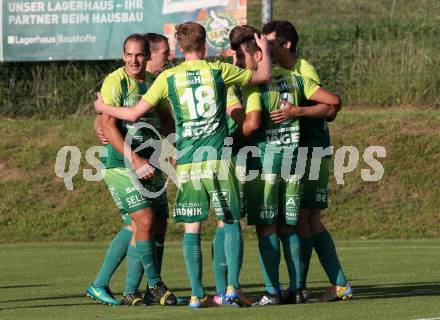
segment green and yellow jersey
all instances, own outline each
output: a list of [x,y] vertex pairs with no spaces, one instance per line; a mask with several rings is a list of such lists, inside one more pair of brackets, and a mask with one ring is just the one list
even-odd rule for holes
[[[115,107],[132,107],[136,105],[140,99],[152,85],[155,79],[155,75],[146,72],[145,81],[138,81],[128,76],[123,67],[121,67],[107,76],[104,81],[101,89],[101,93],[104,103],[112,105]],[[124,139],[128,133],[132,138],[132,142],[131,149],[134,150],[138,147],[145,141],[151,138],[158,139],[157,135],[153,131],[146,128],[135,129],[134,125],[141,122],[149,124],[160,131],[160,124],[154,112],[148,112],[135,122],[121,120],[117,120],[117,127]],[[102,159],[106,169],[107,168],[125,167],[124,158],[120,153],[115,150],[111,144],[106,144],[105,146],[108,152],[108,156]],[[151,156],[152,150],[146,148],[138,152],[139,155],[147,159]],[[169,107],[165,99],[160,102],[160,107],[165,108]]]
[[[330,137],[326,119],[309,118],[305,117],[300,117],[300,128],[301,132],[300,145],[304,147],[326,147],[330,146]],[[320,79],[314,67],[310,63],[303,59],[298,59],[295,64],[293,68],[293,72],[298,73],[303,76],[310,78],[316,82],[317,84],[321,85]],[[315,104],[312,102],[308,101],[303,104],[303,106],[310,106]]]
[[227,88],[233,85],[244,86],[249,82],[252,76],[252,71],[241,69],[230,64],[219,61],[213,62],[202,60],[186,61],[175,67],[162,72],[148,91],[142,98],[151,105],[156,105],[163,99],[167,98],[170,102],[176,126],[177,165],[210,160],[220,160],[225,137],[227,137],[229,132],[226,113],[227,101]]
[[[261,126],[257,134],[258,146],[261,151],[261,159],[263,159],[263,170],[267,173],[281,173],[281,165],[284,151],[291,152],[295,152],[298,148],[300,136],[300,126],[297,118],[291,119],[285,122],[278,124],[272,121],[270,117],[270,112],[280,109],[280,98],[284,99],[297,106],[301,104],[308,99],[319,89],[319,85],[311,79],[294,73],[289,70],[277,67],[273,69],[271,82],[267,84],[259,85],[257,90],[249,88],[247,93],[242,93],[245,97],[246,113],[261,109]],[[273,154],[273,158],[264,156],[269,152]],[[262,103],[258,103],[258,95]]]

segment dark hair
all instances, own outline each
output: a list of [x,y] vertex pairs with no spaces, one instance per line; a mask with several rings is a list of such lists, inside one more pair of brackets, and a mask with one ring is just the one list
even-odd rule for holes
[[149,43],[151,52],[157,52],[158,48],[158,45],[163,42],[169,45],[168,40],[168,38],[163,35],[155,33],[147,33],[143,34],[143,36]]
[[149,42],[140,34],[136,33],[128,36],[124,41],[123,46],[123,50],[125,54],[125,47],[127,42],[132,41],[140,42],[143,46],[144,48],[144,52],[148,57],[150,54],[150,47]]
[[265,35],[275,32],[276,39],[281,46],[285,45],[289,40],[291,43],[290,52],[296,52],[297,46],[299,39],[297,31],[293,25],[293,24],[288,21],[271,21],[263,26],[262,31]]
[[229,36],[231,49],[235,51],[239,49],[240,45],[247,41],[254,40],[254,35],[256,32],[259,36],[261,34],[260,33],[258,29],[249,25],[244,25],[240,26],[237,26],[232,29]]
[[150,45],[154,43],[155,44],[162,42],[167,42],[168,44],[168,38],[163,35],[155,33],[144,33],[143,36],[146,40],[150,42]]

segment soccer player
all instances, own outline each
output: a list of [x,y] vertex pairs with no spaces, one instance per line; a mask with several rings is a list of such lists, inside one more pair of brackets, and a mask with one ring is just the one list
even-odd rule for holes
[[[281,68],[274,68],[271,83],[257,87],[246,87],[242,89],[246,113],[246,118],[243,125],[243,132],[245,136],[251,137],[249,144],[258,146],[261,151],[261,157],[256,161],[249,161],[248,170],[259,169],[261,174],[256,179],[246,182],[245,193],[246,205],[248,212],[248,224],[255,225],[259,241],[260,257],[263,269],[266,291],[254,305],[281,304],[279,276],[280,250],[280,238],[283,245],[284,257],[287,265],[290,281],[288,293],[285,297],[285,303],[303,303],[303,298],[301,292],[302,283],[300,241],[295,229],[299,211],[299,179],[289,173],[296,168],[296,153],[299,141],[299,124],[297,119],[276,123],[270,119],[269,112],[283,108],[285,100],[280,103],[280,97],[289,96],[292,103],[299,105],[307,98],[321,104],[340,104],[337,96],[322,88],[312,80]],[[242,38],[240,48],[237,52],[237,61],[244,61],[247,67],[253,70],[257,69],[262,54],[255,42],[249,35],[256,31],[243,29],[241,34]],[[287,166],[282,162],[289,159]]]
[[[144,149],[136,153],[132,151],[149,138],[155,138],[153,132],[146,128],[136,129],[136,123],[121,121],[103,114],[101,122],[104,135],[110,144],[104,145],[109,153],[105,161],[105,180],[116,204],[119,208],[126,224],[130,221],[134,232],[127,250],[127,270],[126,287],[122,301],[123,304],[134,305],[145,305],[137,290],[140,281],[144,270],[147,275],[151,295],[162,305],[171,305],[176,303],[176,298],[166,287],[160,276],[160,267],[154,239],[154,216],[159,217],[159,221],[166,220],[168,214],[166,194],[154,199],[144,197],[130,179],[135,179],[135,171],[142,179],[142,186],[153,192],[162,189],[164,182],[163,175],[148,166],[148,159],[152,150]],[[124,67],[118,69],[107,77],[103,84],[101,92],[104,100],[113,107],[134,106],[153,82],[155,75],[145,71],[147,62],[150,57],[149,43],[146,38],[138,34],[133,34],[124,41]],[[108,273],[107,286],[101,287],[94,283],[87,290],[88,295],[98,300],[103,301],[104,292],[112,298],[111,294],[108,289],[108,280],[123,257],[123,243],[119,243],[120,256],[116,257],[111,254],[112,250],[111,246],[101,269]],[[141,120],[158,128],[157,120],[154,114],[148,113]],[[155,62],[150,65],[151,71],[156,73],[162,70],[166,60],[160,63]],[[124,138],[127,134],[131,136],[133,140],[132,146],[125,145]],[[170,115],[167,106],[162,103],[162,115]],[[124,157],[132,163],[130,168],[125,167]],[[147,165],[148,170],[137,170]],[[161,228],[164,235],[166,226]],[[163,45],[165,49],[170,47]]]
[[[313,247],[317,253],[320,261],[332,285],[327,289],[322,298],[323,301],[344,300],[352,297],[352,290],[350,284],[347,280],[339,261],[333,239],[320,218],[321,210],[327,208],[327,191],[330,157],[313,159],[312,148],[317,147],[326,148],[330,146],[330,140],[327,120],[334,120],[341,105],[314,106],[306,103],[303,108],[289,107],[275,111],[271,115],[272,119],[279,123],[300,115],[300,146],[309,148],[306,170],[302,180],[303,188],[301,200],[301,212],[298,227],[298,231],[301,237],[303,257],[303,295],[307,298],[306,280]],[[296,50],[298,41],[297,31],[289,21],[273,21],[263,26],[263,32],[271,42],[274,61],[284,68],[299,73],[312,79],[319,84],[321,84],[319,77],[313,66],[303,59],[298,59]],[[318,180],[309,180],[310,166],[316,161],[321,161]]]
[[[173,215],[175,222],[184,222],[185,226],[183,249],[186,266],[192,289],[192,294],[189,306],[196,308],[201,307],[209,303],[202,284],[202,264],[200,242],[201,222],[207,219],[211,202],[218,220],[224,220],[225,252],[228,275],[228,286],[225,294],[227,298],[233,300],[238,298],[238,278],[240,269],[241,233],[238,221],[240,217],[240,208],[238,196],[238,188],[233,165],[228,148],[226,117],[226,90],[228,86],[236,84],[241,86],[251,83],[263,83],[270,79],[271,63],[265,38],[258,38],[258,43],[262,48],[262,61],[260,70],[253,72],[222,62],[208,62],[204,60],[206,49],[206,31],[203,26],[193,22],[187,22],[176,26],[175,36],[179,46],[185,57],[185,61],[179,65],[161,73],[147,93],[134,108],[114,108],[104,104],[98,99],[95,103],[95,108],[99,111],[125,120],[134,120],[152,108],[165,98],[169,99],[176,122],[177,174],[179,187]],[[226,155],[222,158],[224,150]]]
[[[236,303],[226,298],[227,280],[227,273],[226,258],[224,244],[224,225],[223,221],[218,221],[217,226],[212,243],[211,254],[212,252],[212,267],[214,274],[216,292],[213,298],[213,303],[219,305],[230,305]],[[239,94],[239,89],[236,85],[228,86],[227,95],[226,107],[228,111],[227,120],[229,136],[233,138],[233,151],[232,156],[235,163],[237,176],[240,176],[240,172],[246,167],[237,167],[236,160],[237,151],[242,144],[243,136],[242,138],[241,129],[245,116],[241,100]],[[243,192],[244,184],[238,178],[238,188],[240,197],[241,211],[241,217],[245,217],[245,211],[243,197]],[[230,35],[231,48],[233,52],[233,64],[236,65],[235,51],[234,34],[240,27],[237,26],[232,29]],[[243,293],[239,289],[239,303],[246,305],[250,305],[251,301],[246,298]],[[239,264],[241,269],[243,255],[241,252]],[[243,243],[240,250],[244,251]]]

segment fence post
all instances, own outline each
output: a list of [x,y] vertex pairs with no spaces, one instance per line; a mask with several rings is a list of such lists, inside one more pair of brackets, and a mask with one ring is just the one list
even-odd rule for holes
[[262,25],[263,25],[271,21],[272,19],[272,1],[270,0],[262,0]]

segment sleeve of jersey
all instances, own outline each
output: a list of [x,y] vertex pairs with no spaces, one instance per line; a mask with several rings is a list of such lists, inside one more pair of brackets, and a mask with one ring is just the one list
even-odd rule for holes
[[308,99],[320,88],[320,85],[310,78],[306,77],[303,77],[304,85],[304,94],[307,100]]
[[243,86],[249,83],[252,77],[252,71],[246,69],[242,69],[231,64],[222,62],[219,62],[219,65],[222,71],[222,77],[226,85],[234,85]]
[[121,106],[121,88],[120,81],[111,75],[107,76],[101,88],[101,94],[104,103],[118,107]]
[[230,86],[227,90],[227,102],[226,107],[227,109],[233,106],[241,103],[237,94],[236,89],[234,86]]
[[300,74],[310,78],[314,80],[317,84],[321,85],[321,81],[317,72],[313,65],[311,64],[307,61],[303,59],[301,62],[300,73]]
[[255,111],[261,111],[262,109],[261,94],[260,90],[256,87],[255,86],[251,86],[246,89],[245,88],[244,97],[246,108],[246,114]]
[[166,80],[164,73],[161,73],[156,79],[153,83],[151,87],[149,89],[142,97],[142,99],[148,103],[153,106],[158,106],[161,102],[163,100],[168,96],[168,92]]

